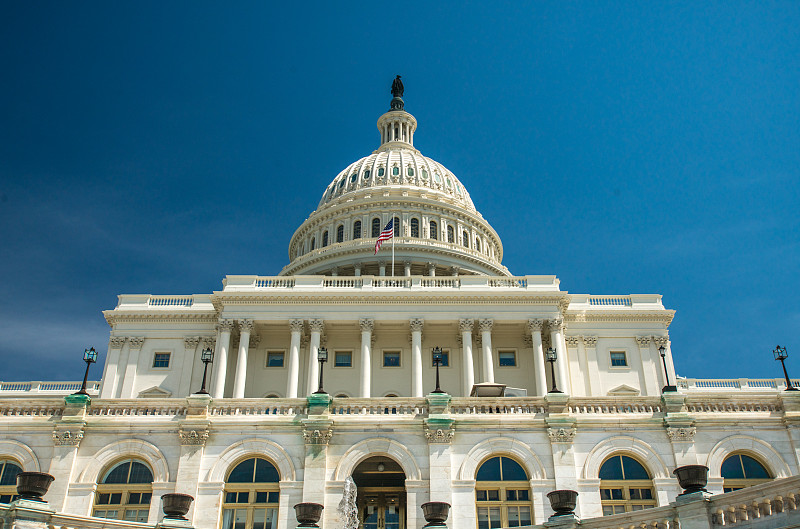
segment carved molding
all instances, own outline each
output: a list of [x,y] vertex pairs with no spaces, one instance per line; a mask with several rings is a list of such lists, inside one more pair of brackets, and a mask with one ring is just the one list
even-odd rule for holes
[[571,443],[575,436],[577,431],[576,428],[548,428],[548,435],[551,441],[555,443]]
[[302,333],[304,329],[304,323],[303,319],[290,319],[289,322],[290,331],[293,332],[298,332]]
[[184,343],[185,349],[190,350],[194,350],[201,341],[201,336],[188,336],[184,338]]
[[690,442],[694,441],[694,439],[696,432],[696,427],[667,427],[667,435],[671,441],[677,441]]
[[123,346],[127,338],[125,337],[111,337],[109,341],[109,346],[113,349],[121,349]]
[[469,332],[471,333],[473,329],[474,321],[475,320],[467,318],[465,319],[461,319],[459,320],[459,324],[460,332],[464,333],[465,332]]
[[669,341],[669,337],[667,336],[654,336],[652,338],[657,346],[662,346],[666,347]]
[[564,322],[563,318],[556,318],[548,320],[548,325],[550,332],[564,332]]
[[220,332],[231,332],[235,321],[228,319],[221,319],[217,324],[217,330]]
[[415,318],[410,320],[410,328],[412,332],[422,332],[424,324],[424,320],[421,318]]
[[131,349],[141,349],[146,338],[142,337],[130,337],[129,340],[130,345]]
[[362,332],[368,332],[372,333],[374,328],[374,320],[369,318],[363,318],[359,320],[360,328]]
[[540,319],[529,319],[527,323],[527,328],[530,333],[537,332],[541,332],[544,324],[544,320]]
[[216,337],[212,336],[202,337],[203,347],[204,348],[209,348],[214,349],[216,344]]
[[425,424],[424,430],[427,441],[432,444],[447,444],[451,443],[454,436],[455,430],[452,428],[443,429],[443,428],[434,429]]
[[309,322],[309,327],[311,332],[323,333],[324,329],[324,321],[321,319],[310,319]]
[[491,319],[480,319],[479,322],[479,327],[481,332],[491,332],[493,325],[493,320]]
[[566,337],[565,338],[565,342],[568,347],[572,347],[574,348],[578,347],[579,341],[580,343],[581,337],[579,336],[568,336]]
[[83,438],[84,434],[82,428],[81,429],[65,430],[58,429],[54,430],[52,435],[54,444],[56,446],[78,446]]
[[252,334],[250,337],[249,344],[249,348],[257,348],[261,340],[261,336],[256,334]]
[[304,443],[314,445],[328,445],[332,437],[333,432],[333,428],[330,427],[326,429],[312,429],[304,428],[302,434],[303,432]]
[[523,344],[529,347],[533,346],[533,340],[530,334],[526,334],[524,335],[523,336]]
[[249,319],[243,319],[238,321],[240,332],[245,332],[252,333],[254,326],[254,324],[253,320]]
[[640,348],[647,348],[649,345],[651,338],[650,336],[638,336],[637,338],[636,336],[636,341]]
[[185,429],[181,428],[178,433],[181,445],[197,445],[204,446],[209,436],[209,429]]
[[585,347],[590,348],[596,348],[598,337],[596,336],[583,336],[583,339]]

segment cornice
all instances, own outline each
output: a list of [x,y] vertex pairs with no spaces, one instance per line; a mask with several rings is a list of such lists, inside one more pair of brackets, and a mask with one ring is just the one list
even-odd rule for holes
[[558,305],[560,297],[499,295],[489,292],[475,297],[472,292],[453,295],[432,296],[427,292],[416,292],[416,296],[400,291],[395,295],[387,295],[386,293],[360,292],[356,298],[352,292],[342,292],[334,297],[325,292],[318,295],[299,294],[295,295],[271,295],[261,292],[245,293],[232,293],[216,292],[211,297],[213,305],[221,312],[225,306],[258,305],[345,305],[349,306],[398,304],[411,305],[547,305]]
[[184,313],[157,311],[148,312],[134,311],[118,311],[115,309],[103,311],[106,322],[111,326],[120,322],[131,322],[142,323],[154,321],[174,323],[216,323],[218,319],[218,311],[207,311],[192,313],[188,312]]
[[637,311],[633,310],[619,311],[584,311],[572,313],[568,312],[564,315],[565,322],[659,322],[669,326],[675,315],[675,310],[664,309],[657,311]]

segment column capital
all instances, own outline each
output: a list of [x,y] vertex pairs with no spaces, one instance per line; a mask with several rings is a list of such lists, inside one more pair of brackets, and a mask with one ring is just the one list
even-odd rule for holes
[[180,444],[184,446],[205,446],[207,440],[209,436],[209,431],[207,428],[185,429],[181,427],[178,433]]
[[479,320],[479,327],[482,333],[483,332],[491,332],[493,325],[493,320],[491,319],[485,318]]
[[143,337],[131,337],[129,338],[130,346],[133,349],[141,349],[143,345],[145,338]]
[[551,332],[563,332],[564,328],[564,322],[563,318],[548,319],[548,326]]
[[582,338],[579,336],[569,336],[565,337],[565,342],[568,347],[572,347],[574,348],[578,347],[579,342]]
[[410,330],[413,332],[422,332],[424,324],[424,320],[421,318],[412,318],[410,321]]
[[596,348],[598,337],[596,336],[583,336],[583,339],[585,347],[590,348]]
[[290,319],[289,322],[290,331],[294,333],[294,332],[298,332],[302,333],[304,329],[304,319]]
[[201,336],[185,336],[184,339],[184,345],[186,350],[194,350],[201,341]]
[[369,318],[363,318],[359,320],[360,327],[362,332],[373,332],[374,326],[374,320]]
[[254,323],[252,319],[240,319],[242,320],[238,320],[238,321],[240,332],[246,332],[251,333],[253,329],[254,325]]
[[112,336],[109,341],[109,346],[113,349],[121,349],[128,337],[124,337]]
[[256,334],[251,334],[249,342],[249,347],[251,348],[257,348],[261,340],[261,336]]
[[667,346],[667,345],[669,341],[669,337],[667,336],[652,336],[653,340],[657,346]]
[[202,337],[202,341],[203,345],[204,348],[208,347],[213,349],[215,347],[216,343],[216,337],[212,336],[205,336],[207,337]]
[[324,321],[321,319],[312,319],[310,320],[309,321],[309,325],[311,332],[315,332],[322,333],[324,330]]
[[572,443],[577,431],[575,427],[558,427],[556,428],[552,427],[548,427],[548,435],[552,443]]
[[541,332],[544,324],[544,320],[540,319],[529,319],[527,322],[527,327],[530,333],[537,332]]
[[463,318],[459,320],[460,332],[472,332],[474,323],[474,320],[470,318]]
[[83,423],[80,424],[76,424],[68,427],[57,426],[54,430],[52,434],[53,441],[55,446],[71,446],[78,447],[84,436]]
[[651,338],[650,336],[636,336],[636,341],[639,347],[642,348],[647,348],[649,345]]
[[228,319],[220,319],[217,325],[217,330],[220,332],[230,332],[232,329],[234,324],[234,320]]

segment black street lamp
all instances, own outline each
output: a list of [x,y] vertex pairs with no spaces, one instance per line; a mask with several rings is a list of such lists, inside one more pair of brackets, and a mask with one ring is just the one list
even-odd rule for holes
[[660,355],[662,359],[664,369],[666,385],[662,389],[662,393],[667,392],[677,392],[677,387],[669,384],[669,374],[667,369],[666,360],[666,349],[662,344],[658,350]]
[[323,368],[328,359],[328,352],[326,348],[318,348],[318,360],[320,364],[319,373],[319,379],[318,390],[313,393],[315,394],[324,394],[325,392],[323,389]]
[[552,348],[548,348],[546,355],[546,360],[550,363],[550,367],[552,382],[552,389],[547,393],[564,393],[556,388],[556,379],[554,371],[554,365],[557,359],[557,353],[556,349]]
[[196,393],[200,394],[208,394],[206,387],[207,374],[208,364],[213,362],[214,351],[209,347],[206,348],[201,351],[201,360],[204,364],[204,369],[202,381],[201,385],[201,389]]
[[780,361],[782,365],[785,377],[787,387],[786,391],[796,391],[799,389],[792,385],[786,369],[784,361],[788,356],[787,352],[786,347],[782,347],[778,345],[773,352],[775,359]]
[[81,389],[73,394],[88,395],[87,389],[87,384],[89,369],[91,364],[96,362],[97,358],[97,351],[92,347],[88,349],[85,349],[84,353],[83,358],[87,365],[84,377],[82,384]]
[[443,352],[441,348],[437,346],[432,349],[433,358],[433,362],[436,370],[436,385],[435,390],[431,392],[439,394],[446,393],[440,388],[439,367],[442,362],[443,358]]

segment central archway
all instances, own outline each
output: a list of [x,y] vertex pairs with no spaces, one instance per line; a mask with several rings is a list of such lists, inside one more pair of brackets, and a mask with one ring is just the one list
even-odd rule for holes
[[357,502],[361,529],[406,529],[406,494],[405,487],[406,475],[400,464],[390,457],[379,455],[362,460],[353,471],[352,476],[357,488]]

